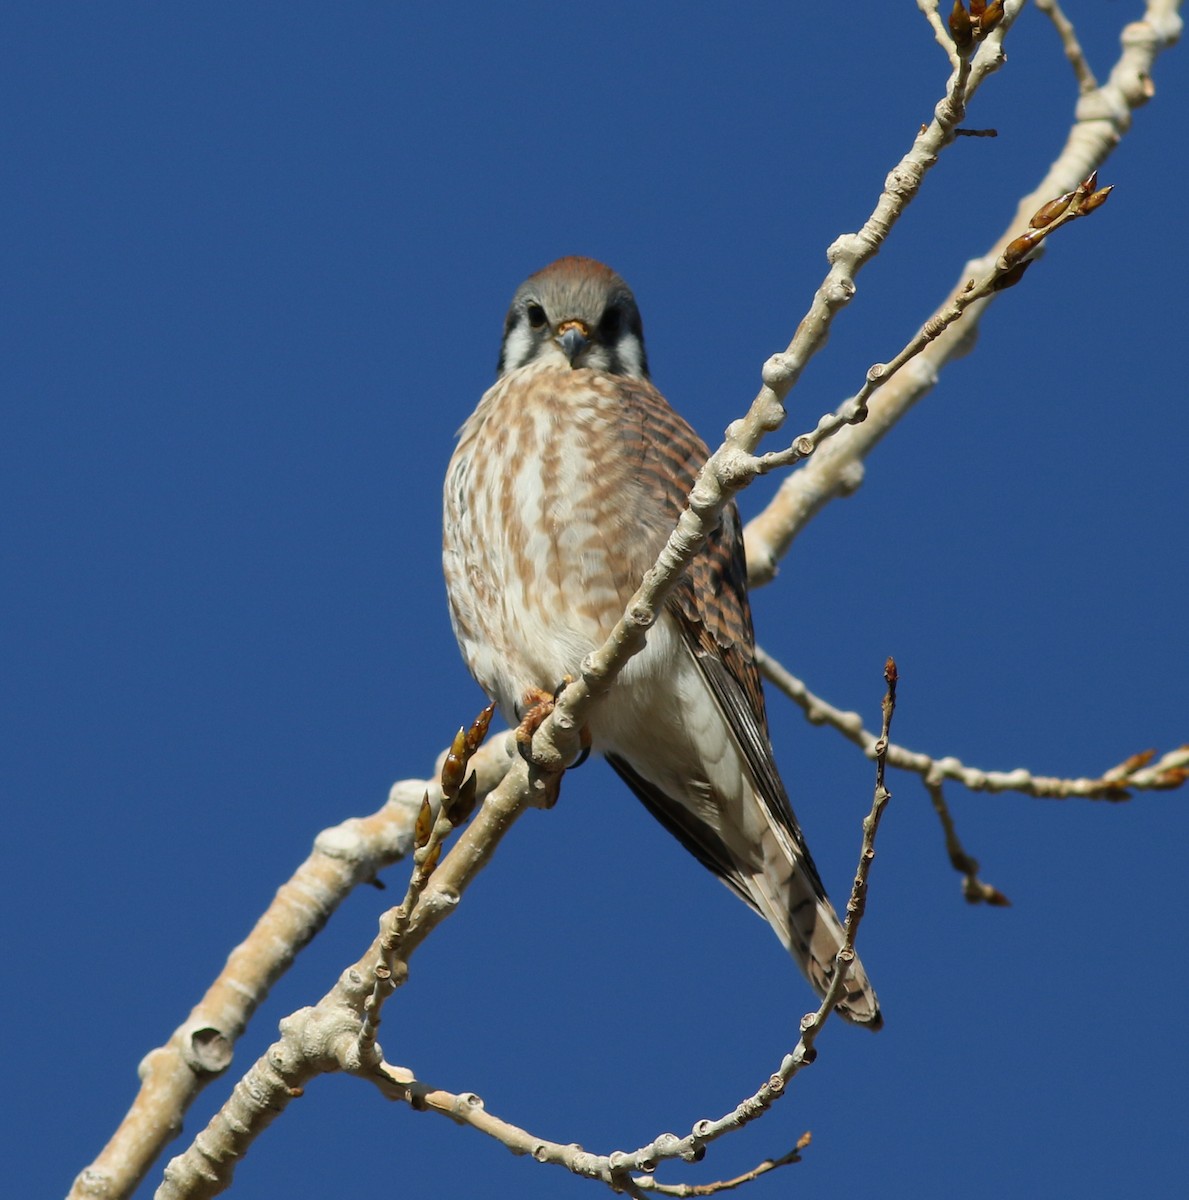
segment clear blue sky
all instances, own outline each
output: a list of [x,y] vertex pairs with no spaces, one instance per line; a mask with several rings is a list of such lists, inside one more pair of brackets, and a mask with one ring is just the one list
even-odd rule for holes
[[[867,214],[884,176],[939,98],[946,64],[914,5],[652,5],[122,4],[6,6],[2,80],[2,654],[7,1185],[10,1196],[57,1196],[100,1148],[135,1093],[137,1060],[168,1037],[321,828],[379,807],[393,779],[425,773],[452,731],[482,704],[453,645],[439,572],[439,487],[454,432],[492,378],[506,301],[525,274],[567,252],[604,258],[637,289],[656,382],[711,442],[753,396],[762,359],[785,344],[825,267],[824,247]],[[1157,96],[1103,176],[1118,187],[1106,209],[1070,230],[988,317],[977,349],[882,447],[859,494],[825,512],[755,602],[760,639],[819,692],[876,720],[884,656],[901,663],[900,741],[987,767],[1092,775],[1139,749],[1189,740],[1185,621],[1189,421],[1183,385],[1187,55],[1182,49],[1157,63]],[[1121,806],[949,793],[969,848],[1015,905],[999,912],[964,904],[920,783],[894,776],[861,949],[888,1016],[878,1038],[835,1024],[777,1112],[676,1179],[720,1179],[815,1133],[806,1163],[753,1185],[754,1198],[868,1185],[885,1197],[1157,1194],[1183,1183],[1186,964],[1181,935],[1189,796],[1157,793]],[[530,814],[445,928],[420,953],[383,1026],[388,1056],[544,1135],[609,1151],[722,1112],[756,1087],[791,1044],[811,995],[769,931],[660,831],[601,763],[570,777],[555,811]],[[1030,11],[1009,38],[1009,67],[982,91],[968,122],[1001,132],[951,149],[794,397],[789,432],[808,427],[899,346],[1032,186],[1064,135],[1075,90],[1051,29]],[[573,1197],[597,1192],[442,1120],[384,1103],[366,1084],[320,1079],[259,1141],[236,1175],[240,1200],[312,1200],[379,1188],[405,1194]],[[859,754],[771,698],[776,753],[831,892],[845,893],[873,778]],[[210,1087],[186,1122],[191,1137],[290,1010],[317,997],[366,944],[405,872],[391,869],[389,892],[354,895],[258,1013],[228,1078]],[[1088,8],[1079,32],[1100,73],[1113,62],[1128,2]]]

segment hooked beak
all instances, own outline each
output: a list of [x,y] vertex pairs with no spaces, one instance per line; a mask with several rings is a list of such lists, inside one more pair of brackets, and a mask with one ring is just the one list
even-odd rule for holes
[[581,321],[576,319],[571,319],[560,323],[555,339],[572,367],[576,366],[578,361],[590,344],[590,335],[588,327]]

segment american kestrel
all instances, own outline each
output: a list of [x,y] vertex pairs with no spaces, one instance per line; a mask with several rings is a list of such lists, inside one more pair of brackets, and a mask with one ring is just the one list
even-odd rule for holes
[[[453,628],[470,671],[512,725],[518,723],[533,700],[578,673],[583,656],[604,642],[674,527],[709,449],[650,382],[639,311],[631,290],[615,272],[589,258],[566,257],[533,274],[516,292],[506,319],[497,380],[463,426],[445,480],[443,561]],[[820,995],[829,986],[844,933],[801,834],[772,755],[761,683],[756,666],[741,526],[733,504],[671,595],[642,652],[632,659],[589,722],[590,741],[666,829],[767,920]],[[875,994],[857,958],[838,1009],[850,1021],[877,1028],[883,1023]]]

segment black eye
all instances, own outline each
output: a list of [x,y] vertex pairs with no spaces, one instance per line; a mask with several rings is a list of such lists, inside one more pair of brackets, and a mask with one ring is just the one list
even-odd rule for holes
[[621,309],[616,305],[612,305],[604,313],[600,320],[598,329],[599,339],[605,343],[610,343],[617,340],[621,327],[623,314]]
[[536,303],[531,303],[526,307],[526,312],[530,325],[534,329],[541,329],[545,327],[547,323],[547,317],[545,311],[542,306]]

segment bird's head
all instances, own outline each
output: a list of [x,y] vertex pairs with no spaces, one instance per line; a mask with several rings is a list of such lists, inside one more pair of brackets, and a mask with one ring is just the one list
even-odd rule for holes
[[648,379],[648,370],[640,315],[632,292],[620,276],[596,260],[576,256],[559,259],[528,278],[516,292],[507,315],[498,370],[499,376],[528,364],[548,359],[571,368],[583,367],[615,374]]

